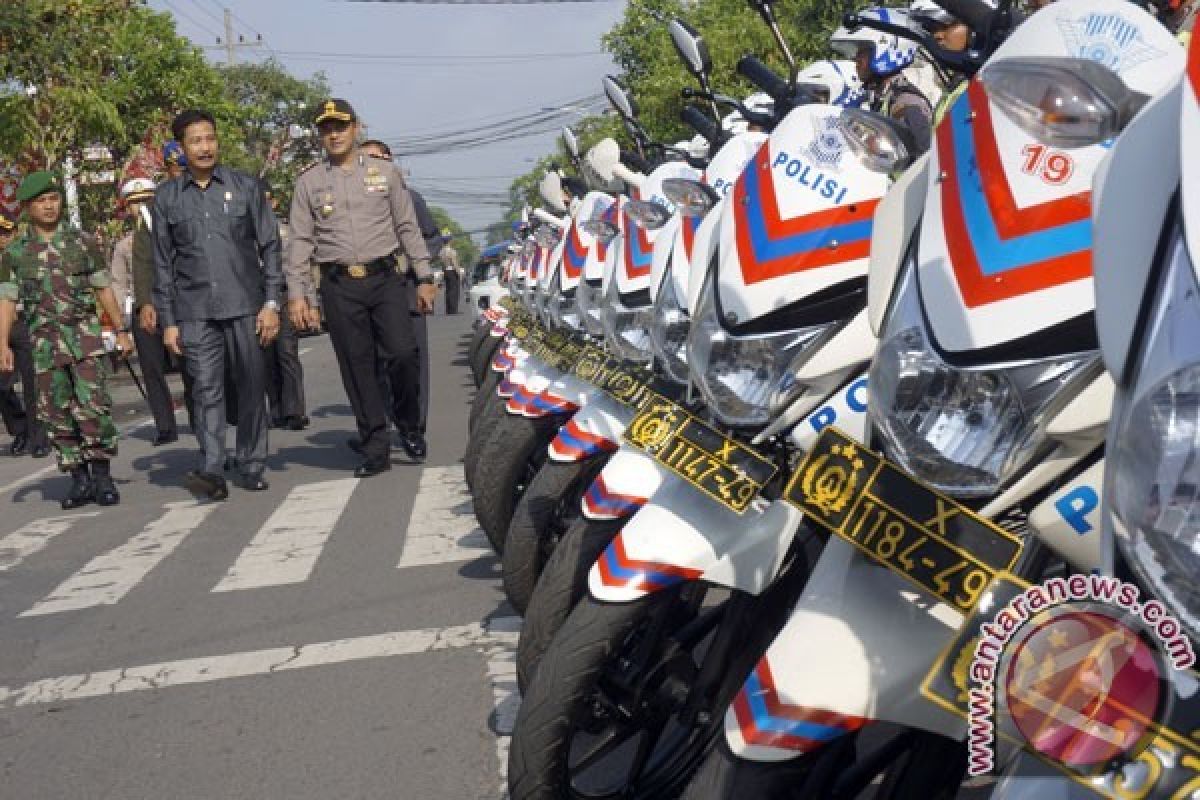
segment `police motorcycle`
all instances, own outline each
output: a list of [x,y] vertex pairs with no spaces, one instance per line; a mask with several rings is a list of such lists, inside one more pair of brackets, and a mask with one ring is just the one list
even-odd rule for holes
[[[500,553],[515,504],[545,460],[545,447],[564,419],[595,398],[596,388],[541,357],[524,354],[520,340],[513,340],[513,352],[503,354],[492,366],[505,375],[494,394],[504,400],[502,410],[489,420],[487,426],[477,423],[470,438],[479,443],[471,484],[475,513],[482,529]],[[542,232],[544,237],[559,237],[540,265],[533,294],[535,315],[544,330],[556,327],[572,331],[581,324],[577,315],[551,314],[572,299],[564,294],[575,290],[582,268],[575,259],[581,256],[602,263],[608,259],[608,246],[583,230],[580,223],[613,206],[613,198],[605,192],[591,191],[572,204],[571,214],[558,220],[560,234],[550,224]]]
[[[686,286],[686,270],[697,227],[707,204],[682,214],[670,199],[674,188],[700,181],[718,193],[731,185],[766,134],[751,131],[745,117],[735,110],[718,124],[692,106],[682,117],[699,132],[687,152],[687,163],[704,169],[702,174],[680,162],[666,162],[645,178],[623,167],[615,142],[603,142],[589,154],[589,168],[608,181],[622,173],[631,195],[622,200],[615,222],[594,220],[598,235],[611,235],[618,253],[607,281],[590,280],[579,292],[600,292],[604,303],[590,303],[604,312],[592,315],[591,324],[603,330],[609,351],[630,364],[651,364],[651,338],[665,331],[651,324],[657,295],[668,271]],[[510,525],[503,565],[504,589],[515,609],[524,614],[546,563],[568,529],[575,525],[598,529],[610,539],[620,522],[635,511],[663,478],[663,471],[638,451],[620,447],[621,437],[637,409],[635,405],[650,395],[637,392],[638,382],[628,382],[620,396],[627,398],[617,414],[605,406],[586,407],[572,416],[549,445],[548,460],[519,503]],[[676,354],[678,347],[664,341],[675,365],[664,365],[662,352],[654,361],[655,391],[679,398],[687,381],[686,366]],[[562,617],[548,621],[544,602],[522,630],[524,654],[558,625]],[[636,109],[624,89],[615,81],[607,78],[604,85],[614,108],[626,119],[635,121]],[[686,319],[675,313],[667,336],[686,339]],[[708,62],[698,54],[696,61],[687,63],[707,81]],[[573,543],[594,539],[592,534],[571,537]],[[584,563],[578,555],[562,555],[571,563]],[[519,685],[527,671],[518,666]],[[706,160],[711,141],[715,155]],[[554,599],[553,585],[545,596]],[[550,603],[551,609],[567,603]]]
[[[526,691],[510,749],[509,786],[513,798],[596,796],[667,797],[679,792],[720,732],[719,714],[771,636],[755,622],[783,621],[811,563],[806,541],[792,540],[801,515],[789,506],[763,497],[790,445],[785,436],[818,410],[832,414],[829,401],[849,396],[846,414],[862,413],[860,377],[874,346],[865,317],[865,273],[872,214],[889,183],[885,174],[868,168],[846,142],[837,124],[843,107],[802,100],[777,126],[735,183],[727,200],[701,223],[692,264],[688,361],[692,379],[707,402],[705,419],[667,401],[647,407],[631,424],[626,436],[683,480],[665,484],[622,528],[590,571],[586,594],[555,635]],[[786,105],[796,87],[784,79],[776,108]]]
[[[530,598],[517,649],[517,684],[523,688],[530,682],[538,661],[568,614],[585,592],[588,572],[630,516],[639,511],[666,484],[684,481],[666,466],[660,464],[637,444],[625,440],[626,421],[602,440],[607,449],[616,451],[584,494],[581,515],[555,544]],[[774,128],[773,102],[754,94],[742,105],[730,98],[713,96],[706,88],[702,94],[725,105],[740,106],[741,110],[725,119],[727,129],[734,133],[706,168],[701,184],[669,181],[664,185],[679,211],[665,226],[678,226],[673,240],[658,239],[669,248],[663,253],[656,248],[655,269],[650,282],[651,351],[664,379],[689,392],[691,401],[684,404],[692,414],[704,414],[705,395],[691,391],[686,349],[689,329],[689,275],[693,269],[691,257],[697,242],[709,236],[708,220],[717,221],[711,209],[718,209],[766,138],[766,132],[749,130],[749,120],[760,128]],[[851,63],[819,61],[798,72],[797,81],[811,91],[833,98],[839,105],[856,101],[860,87]],[[698,76],[706,75],[707,66],[694,32],[676,20],[671,26],[678,48]],[[577,438],[567,429],[559,438]],[[678,389],[667,397],[679,402]]]
[[[1100,797],[1189,798],[1200,784],[1200,743],[1196,735],[1200,682],[1194,664],[1200,629],[1196,598],[1197,583],[1195,493],[1197,409],[1194,377],[1200,358],[1195,344],[1200,318],[1197,312],[1196,235],[1200,227],[1200,171],[1191,145],[1200,130],[1200,50],[1193,41],[1188,50],[1186,70],[1167,92],[1153,98],[1133,120],[1111,107],[1097,113],[1097,130],[1085,142],[1128,123],[1093,181],[1094,267],[1097,329],[1101,355],[1116,388],[1103,468],[1103,503],[1093,494],[1088,505],[1089,531],[1101,531],[1097,549],[1100,572],[1132,585],[1143,609],[1154,608],[1161,616],[1126,614],[1121,619],[1130,641],[1150,644],[1151,657],[1135,663],[1150,665],[1149,683],[1156,688],[1158,713],[1145,721],[1138,745],[1103,767],[1085,770],[1075,761],[1022,754],[998,763],[1004,770],[992,797],[998,800],[1070,800]],[[1049,120],[1043,141],[1052,145],[1081,132]]]
[[[467,351],[467,360],[475,387],[480,387],[490,375],[489,364],[503,336],[503,323],[509,316],[508,304],[513,296],[512,288],[513,274],[518,262],[523,258],[524,246],[531,233],[528,220],[529,208],[522,211],[522,220],[514,224],[514,238],[507,248],[507,254],[496,266],[494,275],[495,287],[488,286],[487,296],[496,302],[488,301],[486,307],[478,308],[478,317],[474,320],[472,338]],[[472,424],[476,413],[473,408],[470,420]]]
[[[853,798],[881,778],[875,797],[954,797],[967,768],[965,700],[975,642],[952,648],[976,612],[991,616],[1029,581],[1098,566],[1098,535],[1081,513],[1102,455],[1114,384],[1103,372],[1093,320],[1091,183],[1114,128],[1093,139],[1045,139],[1046,125],[1056,121],[1082,136],[1103,108],[1127,114],[1168,87],[1183,58],[1169,33],[1137,6],[1116,0],[1060,0],[1019,25],[1007,2],[994,9],[976,0],[940,0],[938,4],[981,34],[982,47],[960,55],[945,53],[926,37],[915,36],[940,61],[975,76],[935,130],[933,151],[905,172],[877,211],[871,249],[868,320],[880,343],[869,368],[867,425],[825,429],[793,474],[783,496],[827,542],[790,616],[723,712],[723,736],[683,796],[689,800],[743,796]],[[845,127],[899,153],[884,120],[848,112]],[[901,33],[886,20],[859,15],[856,24]]]

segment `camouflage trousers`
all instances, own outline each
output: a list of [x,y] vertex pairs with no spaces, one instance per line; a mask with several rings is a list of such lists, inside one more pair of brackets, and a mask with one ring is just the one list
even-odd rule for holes
[[45,426],[61,470],[66,471],[86,461],[107,459],[116,455],[118,434],[112,417],[111,398],[106,385],[112,371],[104,357],[89,357],[74,363],[37,372],[36,379],[39,417]]

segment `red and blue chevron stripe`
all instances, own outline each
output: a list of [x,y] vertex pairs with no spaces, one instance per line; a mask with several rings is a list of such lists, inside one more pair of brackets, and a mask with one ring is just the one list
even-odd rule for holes
[[623,249],[626,274],[629,279],[634,280],[647,277],[651,271],[653,255],[653,244],[650,240],[645,229],[635,223],[629,216],[627,212],[623,212],[625,235],[625,240]]
[[512,368],[515,364],[515,357],[501,349],[497,352],[492,361],[491,366],[492,370],[498,372],[506,372]]
[[763,658],[752,672],[734,700],[733,708],[743,740],[748,744],[806,752],[818,749],[833,740],[861,728],[868,719],[784,703],[779,698],[767,659]]
[[683,247],[685,255],[690,264],[694,248],[696,233],[701,223],[703,218],[699,216],[683,216],[681,222]]
[[1188,61],[1186,69],[1189,80],[1197,101],[1200,101],[1200,38],[1193,36],[1189,46]]
[[973,80],[966,93],[958,99],[937,131],[937,152],[944,179],[941,184],[942,214],[946,240],[956,280],[966,305],[973,308],[1051,288],[1092,275],[1091,191],[1064,196],[1022,209],[1017,206],[998,151],[988,98],[982,84]]
[[578,410],[579,406],[566,399],[544,390],[540,393],[531,397],[525,405],[523,412],[526,416],[541,417],[555,414],[572,413]]
[[506,404],[506,409],[508,413],[516,415],[521,415],[536,395],[524,386],[517,386]]
[[620,532],[600,557],[597,563],[602,583],[607,587],[632,589],[647,592],[659,591],[686,581],[694,580],[703,574],[703,570],[689,568],[657,562],[639,560],[630,558],[626,552]]
[[647,498],[613,492],[609,490],[602,477],[598,475],[586,492],[583,498],[583,507],[588,516],[595,518],[614,519],[630,516],[646,504]]
[[736,244],[743,280],[748,285],[806,270],[837,264],[868,257],[874,212],[879,200],[875,198],[785,219],[780,215],[768,144],[764,144],[734,185],[733,210],[736,232]]
[[505,399],[511,398],[518,387],[518,385],[511,381],[506,375],[499,383],[496,390],[498,396]]
[[581,276],[586,262],[587,250],[579,235],[577,221],[573,221],[569,228],[566,242],[564,247],[563,268],[567,277],[575,280]]
[[618,447],[617,443],[599,435],[590,433],[580,427],[576,420],[572,419],[560,429],[550,446],[553,452],[562,459],[574,461],[579,461],[602,452],[614,452]]
[[[618,202],[613,202],[608,206],[600,217],[603,221],[607,222],[615,227],[617,223]],[[603,242],[596,238],[594,245],[596,249],[597,259],[602,262],[606,260],[608,251],[609,243]],[[636,199],[636,188],[633,193]]]

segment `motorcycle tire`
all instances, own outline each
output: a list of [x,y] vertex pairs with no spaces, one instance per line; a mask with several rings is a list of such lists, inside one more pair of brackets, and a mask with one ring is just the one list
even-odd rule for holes
[[488,442],[497,424],[507,416],[505,399],[498,396],[494,391],[481,399],[478,412],[475,416],[475,424],[470,430],[463,458],[465,475],[468,486],[473,492],[475,478],[481,452]]
[[484,323],[478,323],[473,332],[466,351],[466,362],[467,366],[473,365],[481,348],[486,340],[490,337],[490,333],[491,325]]
[[[498,554],[502,554],[506,535],[516,505],[535,474],[546,460],[546,448],[563,421],[562,415],[533,419],[509,414],[502,411],[475,462],[472,489],[473,505],[476,519]],[[479,434],[488,434],[486,428],[480,428]]]
[[893,763],[884,774],[880,787],[875,796],[881,800],[950,800],[956,797],[967,770],[968,756],[967,746],[964,742],[925,731],[913,731],[914,739],[905,756]]
[[581,518],[582,498],[611,456],[604,452],[578,462],[564,463],[548,460],[532,481],[515,509],[506,538],[502,567],[503,586],[509,602],[519,614],[524,614],[548,558],[575,521]]
[[587,580],[590,569],[623,526],[624,520],[597,521],[580,517],[557,544],[547,560],[529,598],[525,611],[525,618],[518,640],[516,663],[518,688],[522,693],[532,684],[539,662],[574,608],[587,593]]
[[468,419],[468,431],[474,431],[480,414],[488,403],[500,402],[496,391],[505,374],[489,369],[483,381],[477,389],[476,394],[472,401]]
[[505,339],[504,337],[494,337],[489,334],[488,338],[476,352],[475,356],[470,362],[473,380],[477,386],[481,384],[495,354]]

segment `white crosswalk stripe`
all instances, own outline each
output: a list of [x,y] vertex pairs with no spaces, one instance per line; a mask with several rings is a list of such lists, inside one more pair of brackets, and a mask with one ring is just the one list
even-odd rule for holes
[[461,466],[446,467],[425,467],[422,473],[418,492],[413,507],[398,568],[403,568],[472,560],[491,553],[490,546],[474,517]]
[[296,486],[263,526],[213,591],[220,592],[300,583],[308,579],[338,520],[349,502],[359,479],[350,478]]
[[100,512],[87,512],[66,516],[47,518],[34,521],[16,530],[0,539],[0,572],[7,571],[17,566],[29,557],[44,549],[52,539],[68,531],[77,523],[88,518],[97,516]]
[[188,535],[200,525],[217,506],[189,501],[164,505],[165,513],[150,523],[139,533],[120,546],[97,557],[65,581],[45,598],[19,616],[26,617],[51,614],[117,603],[122,598],[179,546]]

